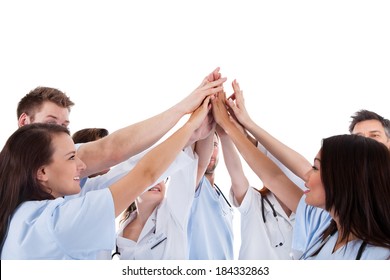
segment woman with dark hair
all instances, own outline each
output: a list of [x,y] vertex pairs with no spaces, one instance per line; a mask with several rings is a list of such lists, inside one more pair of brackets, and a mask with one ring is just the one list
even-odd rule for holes
[[[86,128],[77,131],[73,133],[72,138],[75,144],[85,143],[95,141],[102,138],[106,137],[109,133],[107,129],[103,128]],[[110,167],[102,171],[89,175],[88,178],[91,178],[105,174],[110,171]]]
[[9,138],[0,154],[0,223],[1,259],[95,259],[100,250],[112,250],[115,246],[115,218],[143,192],[150,186],[154,184],[182,150],[197,129],[201,126],[209,111],[209,96],[198,109],[194,111],[186,123],[168,138],[146,154],[131,171],[122,178],[105,189],[89,192],[84,196],[68,200],[62,197],[80,192],[80,173],[87,167],[77,156],[74,144],[66,128],[50,124],[31,124],[20,128]]
[[390,259],[390,205],[388,201],[390,194],[390,155],[386,146],[372,139],[356,135],[339,135],[324,139],[321,150],[315,158],[313,168],[306,183],[308,189],[298,205],[296,226],[306,228],[317,222],[315,216],[309,214],[317,207],[326,210],[333,219],[323,232],[317,232],[311,236],[311,241],[300,259]]
[[[215,120],[226,132],[232,140],[247,163],[267,187],[292,211],[296,213],[296,220],[295,227],[302,227],[301,232],[305,232],[308,241],[302,255],[297,257],[305,259],[390,259],[390,205],[388,201],[390,194],[390,155],[386,147],[374,140],[355,135],[341,135],[324,139],[322,147],[315,159],[313,167],[306,169],[305,184],[308,189],[302,194],[301,190],[268,158],[255,147],[235,125],[226,107],[228,106],[243,126],[257,138],[259,127],[247,117],[237,116],[236,111],[241,110],[245,111],[242,94],[236,83],[235,98],[239,100],[238,109],[234,107],[233,100],[226,100],[225,93],[219,93],[217,97],[213,99],[213,112]],[[318,207],[331,215],[331,222],[318,216]]]

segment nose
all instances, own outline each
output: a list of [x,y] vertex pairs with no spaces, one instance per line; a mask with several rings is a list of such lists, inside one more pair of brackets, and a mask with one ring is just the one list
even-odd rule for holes
[[78,170],[84,170],[86,169],[86,165],[79,157],[75,157],[77,158],[77,166]]
[[310,178],[312,174],[313,170],[311,169],[308,171],[307,172],[304,177],[305,185],[307,185],[310,180]]

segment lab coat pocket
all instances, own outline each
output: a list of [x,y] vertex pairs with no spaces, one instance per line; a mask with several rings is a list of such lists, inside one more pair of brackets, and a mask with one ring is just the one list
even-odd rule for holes
[[148,243],[149,249],[153,259],[162,259],[164,254],[167,242],[167,237],[165,233],[158,233],[160,234],[156,234],[153,238],[150,239]]

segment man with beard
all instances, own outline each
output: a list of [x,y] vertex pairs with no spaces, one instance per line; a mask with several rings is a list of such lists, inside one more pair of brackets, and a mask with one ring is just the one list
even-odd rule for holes
[[197,187],[194,200],[191,211],[188,227],[189,259],[200,260],[229,260],[233,259],[233,210],[230,204],[216,184],[214,182],[215,176],[214,172],[218,163],[219,155],[219,136],[215,131],[213,142],[214,147],[209,164],[203,177]]

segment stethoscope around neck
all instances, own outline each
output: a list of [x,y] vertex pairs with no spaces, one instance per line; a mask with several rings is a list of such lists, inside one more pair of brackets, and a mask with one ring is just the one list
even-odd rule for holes
[[261,206],[263,222],[266,223],[265,211],[264,200],[267,202],[271,209],[274,217],[277,219],[277,214],[273,205],[265,195],[261,195]]
[[[278,216],[275,209],[273,205],[266,196],[261,194],[261,211],[262,217],[265,227],[268,232],[268,237],[270,240],[271,246],[275,247],[275,248],[283,246],[285,242],[284,236],[279,226]],[[265,202],[268,204],[271,209],[273,217],[274,217],[275,221],[274,223],[267,222],[266,218],[265,207]],[[270,227],[274,226],[274,229],[271,233]]]
[[[322,249],[329,240],[337,231],[334,231],[331,233],[325,238],[324,239],[320,238],[315,242],[303,253],[299,259],[300,260],[305,260],[312,257],[317,255]],[[360,260],[363,253],[367,245],[367,242],[363,241],[360,246],[356,255],[355,260]],[[309,256],[309,252],[318,244],[319,244],[318,249],[311,254]]]
[[[160,233],[158,237],[158,238],[155,243],[154,242],[150,248],[150,250],[152,250],[156,248],[165,241],[167,240],[167,236],[164,233]],[[121,255],[118,245],[116,240],[115,252],[111,255],[111,259],[120,259]],[[156,233],[156,229],[154,226],[153,232],[154,236]]]

